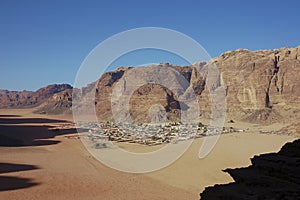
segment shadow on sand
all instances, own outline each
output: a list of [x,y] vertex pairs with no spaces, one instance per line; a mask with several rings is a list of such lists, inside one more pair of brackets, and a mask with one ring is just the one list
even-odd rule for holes
[[[54,136],[77,133],[76,128],[64,129],[55,129],[55,131],[48,129],[53,127],[49,123],[55,124],[56,123],[68,122],[64,120],[57,120],[41,118],[17,118],[20,116],[14,115],[0,115],[0,149],[4,147],[14,147],[33,146],[50,145],[57,144],[61,141],[53,140]],[[0,191],[8,191],[32,187],[40,184],[32,179],[25,177],[20,177],[13,174],[10,176],[9,174],[13,172],[17,172],[40,169],[36,166],[32,165],[21,164],[7,163],[0,162]]]
[[[0,176],[0,191],[4,191],[13,190],[19,189],[26,188],[38,185],[38,183],[32,181],[34,180],[27,178],[22,178],[14,176]],[[0,163],[0,174],[4,173],[15,172],[33,170],[37,169],[39,168],[33,165],[18,164],[6,163]]]
[[10,117],[21,117],[21,115],[0,115],[0,118],[5,117],[9,118]]
[[[49,128],[54,128],[47,123],[56,123],[69,122],[64,120],[58,120],[42,118],[3,118],[2,119],[0,115],[0,146],[10,147],[31,146],[37,146],[58,144],[60,141],[55,140],[51,139],[55,137],[55,136],[76,133],[78,132],[75,128],[65,129],[61,129],[54,131],[49,130]],[[31,125],[24,125],[28,123]]]
[[20,126],[6,125],[0,125],[0,146],[10,146],[14,147],[25,146],[35,146],[48,145],[57,144],[61,141],[53,140],[48,140],[50,139],[56,137],[54,136],[69,134],[76,133],[76,128],[57,130],[59,131],[50,131],[49,128],[53,128],[53,126],[46,126],[42,125],[38,126],[24,125]]
[[47,119],[45,118],[14,118],[10,117],[4,118],[0,114],[0,124],[33,124],[50,123],[61,123],[68,122],[65,120]]
[[25,171],[39,169],[38,167],[34,165],[21,164],[5,163],[1,163],[0,161],[0,174],[5,173],[21,171]]
[[0,176],[0,191],[14,190],[19,189],[31,187],[38,185],[38,183],[32,182],[32,179],[24,178],[15,177],[7,176]]

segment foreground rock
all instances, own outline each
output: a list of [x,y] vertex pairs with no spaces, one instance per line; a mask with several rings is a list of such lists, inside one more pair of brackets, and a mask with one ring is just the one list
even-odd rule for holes
[[210,200],[219,199],[274,199],[278,200],[285,199],[300,199],[300,141],[299,139],[293,142],[285,144],[279,152],[260,155],[251,159],[252,165],[246,168],[232,169],[226,169],[225,172],[229,173],[236,182],[222,185],[216,185],[212,187],[208,187],[200,194],[201,198]]

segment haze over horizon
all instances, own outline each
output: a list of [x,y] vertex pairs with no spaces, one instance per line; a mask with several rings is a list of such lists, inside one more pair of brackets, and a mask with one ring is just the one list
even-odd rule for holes
[[[104,40],[115,34],[129,29],[143,27],[160,27],[167,28],[182,32],[194,39],[204,47],[211,56],[215,57],[226,51],[241,48],[246,48],[251,50],[280,48],[286,46],[295,47],[300,44],[299,8],[300,2],[293,0],[283,3],[279,1],[253,1],[249,2],[231,1],[209,1],[205,2],[191,1],[175,4],[171,1],[128,1],[124,2],[112,1],[101,2],[91,1],[87,3],[83,1],[64,1],[60,2],[46,1],[15,1],[1,0],[0,5],[0,19],[2,26],[0,33],[0,58],[1,74],[0,89],[17,90],[34,90],[53,83],[67,83],[73,85],[77,71],[84,59],[94,47]],[[116,62],[114,67],[121,65],[135,65],[152,62],[167,62],[181,65],[185,62],[166,54],[152,52],[145,56],[138,56],[138,60],[129,57]]]

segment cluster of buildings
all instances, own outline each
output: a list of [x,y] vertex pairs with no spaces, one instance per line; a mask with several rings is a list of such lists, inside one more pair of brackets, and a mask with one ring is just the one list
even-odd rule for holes
[[149,145],[156,145],[170,143],[177,143],[177,142],[201,137],[218,134],[224,133],[235,132],[241,132],[245,130],[235,130],[233,127],[227,128],[224,127],[220,129],[210,127],[201,123],[193,124],[184,124],[176,122],[170,122],[158,124],[129,123],[101,122],[78,122],[77,127],[85,129],[88,129],[88,133],[87,138],[91,141],[96,143],[108,141],[121,142],[135,143]]

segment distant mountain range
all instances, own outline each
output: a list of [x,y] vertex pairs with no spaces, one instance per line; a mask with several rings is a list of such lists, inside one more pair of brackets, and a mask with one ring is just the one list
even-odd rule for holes
[[[299,104],[300,96],[300,81],[299,77],[300,71],[300,46],[293,48],[284,47],[279,49],[251,51],[246,49],[241,49],[226,52],[208,62],[202,62],[196,63],[190,66],[173,66],[167,63],[157,65],[163,69],[169,67],[176,71],[171,74],[166,74],[168,81],[178,84],[170,89],[152,82],[136,89],[130,98],[130,113],[135,120],[142,121],[149,121],[148,111],[153,104],[160,104],[166,112],[168,120],[175,120],[179,118],[180,114],[180,99],[189,95],[190,91],[194,91],[198,100],[202,116],[209,117],[211,108],[211,98],[207,89],[209,81],[210,66],[214,64],[218,67],[221,75],[211,83],[216,88],[224,86],[226,92],[227,108],[227,115],[252,122],[265,123],[271,123],[276,121],[295,120],[299,119],[300,108]],[[73,89],[71,85],[65,84],[60,85],[50,85],[33,92],[26,91],[18,92],[14,91],[0,90],[0,108],[36,108],[36,112],[48,114],[71,113]],[[101,76],[97,82],[92,83],[85,87],[80,89],[76,89],[77,98],[81,98],[88,102],[95,95],[94,103],[98,114],[99,120],[112,120],[111,97],[113,90],[116,85],[123,88],[123,95],[129,95],[124,93],[128,85],[128,81],[125,76],[132,72],[133,67],[122,67],[113,71],[105,73]],[[157,73],[163,73],[163,70],[157,69],[157,66],[143,66],[142,68],[157,70]],[[186,84],[177,79],[182,75],[186,80]],[[176,89],[177,95],[172,92]],[[203,72],[202,76],[199,71]]]
[[[73,87],[71,85],[65,84],[54,84],[41,88],[34,92],[32,91],[16,91],[0,90],[0,108],[30,108],[42,106],[47,106],[49,107],[51,103],[58,103],[63,100],[60,98],[64,98],[65,101],[66,99],[66,105],[65,103],[64,107],[69,108],[71,107],[72,99],[72,91]],[[64,95],[70,95],[69,98],[64,97]],[[53,108],[52,108],[46,111],[49,111],[54,108],[53,106]],[[60,112],[64,112],[63,110]]]

